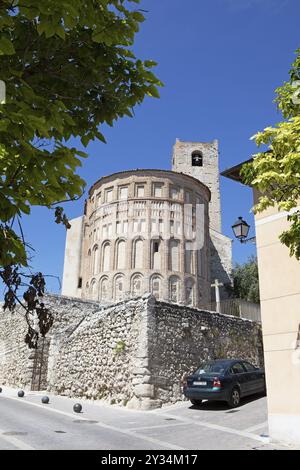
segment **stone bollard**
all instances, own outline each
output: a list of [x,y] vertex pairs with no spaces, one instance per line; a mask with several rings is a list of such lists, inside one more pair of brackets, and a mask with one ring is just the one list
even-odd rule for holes
[[19,390],[21,391],[18,391],[18,396],[19,398],[23,398],[25,396],[25,392],[23,390]]
[[82,405],[78,403],[76,403],[73,407],[73,411],[77,413],[80,413],[82,410]]
[[43,404],[49,404],[49,400],[50,401],[48,396],[43,396],[41,400]]

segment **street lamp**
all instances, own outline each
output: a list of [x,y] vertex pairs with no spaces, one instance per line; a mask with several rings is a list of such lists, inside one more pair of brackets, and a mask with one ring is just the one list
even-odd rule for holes
[[247,238],[249,232],[250,226],[242,217],[239,217],[238,219],[232,226],[233,231],[236,238],[242,243],[246,243],[251,242],[255,243],[256,239],[256,237]]

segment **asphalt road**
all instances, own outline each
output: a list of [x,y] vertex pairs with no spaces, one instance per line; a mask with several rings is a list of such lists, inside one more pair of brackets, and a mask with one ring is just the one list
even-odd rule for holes
[[83,413],[75,414],[72,409],[76,400],[50,395],[50,405],[41,405],[41,394],[29,392],[23,399],[17,398],[16,390],[4,388],[0,396],[0,449],[83,449],[111,450],[118,449],[170,450],[209,449],[270,449],[287,448],[271,442],[268,440],[266,398],[257,397],[244,403],[238,409],[230,410],[224,404],[207,402],[199,407],[191,406],[188,401],[162,409],[147,412],[130,410],[116,406],[82,401]]

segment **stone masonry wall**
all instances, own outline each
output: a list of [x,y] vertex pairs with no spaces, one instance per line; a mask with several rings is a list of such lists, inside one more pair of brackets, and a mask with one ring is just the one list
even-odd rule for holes
[[116,402],[125,405],[133,395],[134,379],[136,373],[138,349],[143,336],[143,316],[147,300],[140,299],[139,301],[131,301],[110,306],[90,313],[68,337],[62,336],[57,340],[51,350],[50,359],[52,363],[51,371],[48,375],[49,379],[49,390],[62,395],[81,397],[92,399],[108,399],[112,403]]
[[163,402],[174,402],[181,399],[181,380],[187,373],[191,373],[204,361],[222,358],[241,358],[249,361],[258,366],[263,366],[263,348],[261,332],[261,327],[256,323],[236,317],[227,316],[213,312],[203,311],[180,306],[175,307],[166,303],[157,302],[152,306],[151,314],[153,328],[151,338],[151,344],[149,348],[149,359],[151,375],[154,386],[153,392],[155,399]]
[[[211,229],[210,232],[210,259],[211,281],[213,284],[216,279],[221,283],[223,283],[224,287],[221,287],[220,292],[220,296],[222,300],[228,298],[228,290],[225,286],[232,285],[232,241],[230,238]],[[212,288],[211,293],[211,298],[214,303],[215,300],[215,290],[216,289]]]
[[[48,336],[50,343],[49,351],[44,359],[47,363],[46,389],[52,392],[73,397],[93,399],[105,399],[109,402],[122,404],[133,408],[148,409],[153,408],[182,399],[180,384],[184,375],[192,371],[204,360],[225,357],[241,357],[249,360],[256,364],[262,364],[262,343],[260,326],[253,322],[237,318],[162,302],[157,302],[153,296],[147,295],[142,297],[103,307],[99,303],[58,296],[48,296],[46,301],[55,315],[55,322]],[[34,351],[30,351],[24,343],[26,328],[22,315],[1,312],[0,320],[0,384],[29,388],[31,384]]]
[[[210,227],[219,232],[221,232],[221,207],[220,194],[219,171],[219,162],[218,141],[216,140],[209,142],[188,142],[177,139],[173,148],[172,170],[177,172],[186,174],[196,178],[207,186],[211,192],[211,198],[209,211],[210,223]],[[192,160],[191,162],[192,153],[199,150],[203,156],[203,166],[192,166]]]
[[0,385],[16,385],[25,388],[30,386],[32,377],[32,351],[30,351],[24,341],[27,330],[26,323],[19,311],[12,313],[8,312],[2,313],[2,306],[0,303]]
[[[26,389],[30,389],[32,382],[33,365],[35,354],[35,350],[30,350],[27,346],[24,341],[27,331],[27,325],[24,318],[24,313],[22,309],[18,308],[12,313],[2,310],[2,306],[0,303],[0,385],[16,386]],[[45,302],[51,309],[54,315],[54,324],[51,330],[47,336],[50,340],[49,374],[52,375],[51,361],[53,357],[56,341],[59,341],[60,336],[65,337],[83,320],[88,313],[99,309],[99,304],[95,302],[89,302],[60,296],[50,295],[45,298]]]

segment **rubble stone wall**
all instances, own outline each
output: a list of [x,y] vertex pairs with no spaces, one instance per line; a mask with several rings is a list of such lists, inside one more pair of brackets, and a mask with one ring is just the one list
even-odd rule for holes
[[[46,389],[51,392],[72,397],[94,399],[104,399],[112,404],[116,403],[133,408],[150,409],[182,399],[181,382],[184,375],[192,371],[204,361],[211,359],[241,357],[261,366],[263,362],[263,354],[261,328],[256,322],[173,304],[156,301],[154,297],[148,294],[142,297],[104,306],[98,303],[60,296],[48,296],[46,302],[53,312],[55,319],[54,324],[48,336],[50,347],[43,359],[47,364]],[[0,384],[21,387],[30,389],[32,385],[33,365],[35,351],[28,349],[24,342],[26,331],[26,325],[21,312],[12,313],[2,312],[0,318]]]

